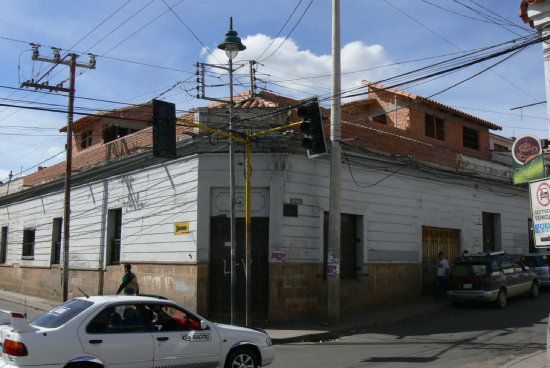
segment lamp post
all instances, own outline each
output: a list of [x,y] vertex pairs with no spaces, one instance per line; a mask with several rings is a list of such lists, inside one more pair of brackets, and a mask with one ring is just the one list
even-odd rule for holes
[[[231,323],[236,325],[237,321],[236,304],[238,298],[237,293],[236,258],[236,237],[235,214],[235,174],[234,151],[231,137],[228,141],[229,148],[230,172],[230,181],[229,185],[230,191],[230,232],[231,254]],[[226,33],[222,43],[218,45],[218,48],[224,50],[228,58],[229,68],[229,84],[230,88],[229,107],[229,132],[233,135],[232,116],[232,108],[234,103],[233,98],[233,71],[232,60],[238,55],[239,51],[246,49],[236,31],[233,30],[232,23],[232,17],[230,17],[230,28]],[[248,273],[246,278],[248,283]]]

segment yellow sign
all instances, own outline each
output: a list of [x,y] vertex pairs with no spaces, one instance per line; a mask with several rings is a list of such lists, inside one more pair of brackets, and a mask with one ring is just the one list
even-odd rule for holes
[[189,222],[183,222],[179,223],[175,223],[175,227],[174,234],[179,234],[188,233],[189,231]]

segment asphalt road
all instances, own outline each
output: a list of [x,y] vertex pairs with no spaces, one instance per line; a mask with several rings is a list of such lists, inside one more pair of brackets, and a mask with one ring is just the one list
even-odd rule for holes
[[543,290],[537,299],[522,297],[510,299],[507,308],[500,310],[488,305],[463,306],[457,307],[450,306],[434,314],[401,322],[372,328],[332,341],[280,345],[276,345],[276,359],[271,367],[318,368],[385,367],[499,367],[519,356],[545,349],[548,317],[550,310],[550,290]]

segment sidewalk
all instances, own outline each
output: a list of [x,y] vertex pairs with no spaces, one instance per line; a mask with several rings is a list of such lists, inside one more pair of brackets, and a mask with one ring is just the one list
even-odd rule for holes
[[[296,342],[309,342],[333,339],[371,327],[405,320],[433,313],[443,308],[449,307],[450,303],[445,299],[435,300],[431,297],[426,296],[404,303],[399,303],[395,305],[369,309],[361,314],[352,314],[342,316],[340,324],[333,326],[325,326],[320,323],[311,322],[293,323],[292,326],[272,327],[265,329],[272,339],[274,344],[282,344]],[[43,311],[47,311],[60,304],[48,300],[7,291],[0,290],[0,300],[25,305],[31,308]],[[505,364],[501,368],[546,368],[546,351],[541,350],[534,353],[519,357]]]

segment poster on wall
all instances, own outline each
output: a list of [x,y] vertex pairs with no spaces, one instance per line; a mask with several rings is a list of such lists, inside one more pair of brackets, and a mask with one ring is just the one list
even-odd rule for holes
[[550,247],[550,179],[543,179],[545,180],[534,181],[529,184],[533,229],[535,247],[542,248]]
[[544,162],[540,140],[535,135],[524,135],[517,138],[512,146],[513,168],[513,182],[515,185],[525,183],[545,177],[545,173]]

